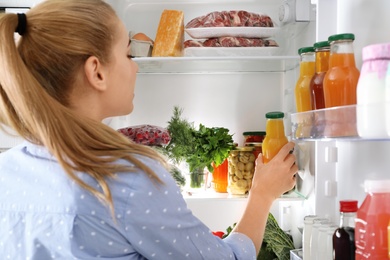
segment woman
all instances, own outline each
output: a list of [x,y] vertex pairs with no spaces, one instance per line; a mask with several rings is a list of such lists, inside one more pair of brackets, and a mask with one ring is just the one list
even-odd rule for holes
[[[178,188],[167,169],[167,165],[163,158],[150,148],[132,143],[126,137],[100,122],[105,118],[132,113],[135,81],[138,68],[130,53],[130,41],[125,27],[109,5],[99,0],[49,0],[33,8],[26,14],[2,14],[0,18],[0,122],[15,129],[26,141],[0,155],[0,256],[11,259],[191,259],[255,259],[261,245],[268,213],[274,199],[294,186],[297,169],[294,156],[288,152],[295,146],[289,142],[269,164],[263,165],[261,155],[257,160],[256,171],[246,209],[231,235],[223,240],[213,235],[209,229],[195,217],[187,207]],[[14,39],[15,29],[21,36],[16,48]]]

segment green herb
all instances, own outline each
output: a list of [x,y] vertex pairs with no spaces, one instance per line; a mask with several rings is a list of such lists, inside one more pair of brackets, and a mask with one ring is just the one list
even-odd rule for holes
[[[262,246],[257,258],[259,260],[276,260],[274,259],[283,260],[290,260],[290,250],[293,250],[294,248],[292,237],[282,230],[279,226],[276,220],[273,215],[269,213],[266,225]],[[227,237],[231,232],[236,224],[235,222],[232,227],[230,226],[225,230],[228,231],[224,234],[223,238]]]
[[167,129],[170,133],[171,139],[170,143],[165,148],[166,154],[176,162],[178,163],[184,160],[189,164],[190,172],[191,172],[199,168],[204,169],[206,166],[211,173],[213,170],[212,163],[218,166],[228,157],[230,150],[234,148],[233,139],[227,128],[219,127],[207,127],[202,124],[199,125],[199,129],[196,129],[193,124],[182,118],[181,115],[183,110],[175,106],[173,111],[173,115],[171,119],[168,123]]

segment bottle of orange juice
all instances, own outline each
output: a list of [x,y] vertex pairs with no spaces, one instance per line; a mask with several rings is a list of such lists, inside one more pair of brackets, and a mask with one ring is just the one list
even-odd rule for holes
[[338,106],[353,105],[357,103],[356,92],[357,85],[360,73],[356,66],[353,46],[353,42],[355,38],[354,34],[350,33],[345,33],[343,34],[338,34],[327,37],[330,43],[330,47],[329,68],[324,78],[323,83],[325,106],[327,108]]
[[297,112],[303,112],[308,111],[312,109],[311,101],[310,86],[310,82],[315,72],[315,51],[314,47],[303,47],[298,50],[298,54],[300,55],[300,74],[295,87],[295,94],[296,108]]
[[264,163],[268,163],[279,151],[288,141],[287,137],[285,135],[284,122],[283,120],[284,116],[283,112],[276,111],[274,112],[268,112],[265,116],[267,120],[266,125],[266,135],[263,141],[262,147],[263,161]]

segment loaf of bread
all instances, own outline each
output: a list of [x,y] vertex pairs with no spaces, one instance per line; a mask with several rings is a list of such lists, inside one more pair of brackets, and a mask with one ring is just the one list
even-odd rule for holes
[[153,57],[172,57],[183,56],[183,52],[184,48],[183,46],[184,38],[184,15],[183,11],[175,10],[164,10],[161,16],[157,31],[152,54]]

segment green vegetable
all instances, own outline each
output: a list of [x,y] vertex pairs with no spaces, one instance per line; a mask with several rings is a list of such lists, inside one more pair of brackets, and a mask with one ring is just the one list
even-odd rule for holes
[[170,143],[165,148],[166,154],[176,162],[178,163],[184,160],[189,164],[190,172],[200,168],[204,169],[206,167],[211,172],[213,172],[212,162],[218,167],[228,156],[230,151],[234,148],[233,139],[227,128],[219,127],[207,127],[200,123],[198,130],[193,125],[193,124],[182,118],[181,115],[183,110],[175,106],[173,111],[173,115],[171,119],[168,123],[167,129],[170,133],[171,139]]
[[[269,213],[266,225],[262,246],[257,258],[259,260],[290,260],[290,250],[295,249],[293,242],[292,237],[283,231],[279,226],[276,220],[271,213]],[[236,224],[235,222],[231,228],[230,226],[225,230],[227,231],[223,237],[224,238],[228,236],[231,232]]]

